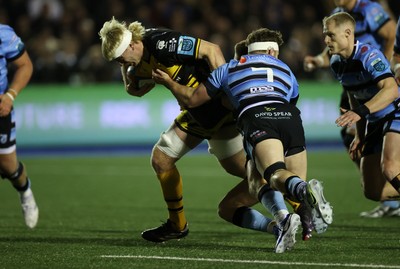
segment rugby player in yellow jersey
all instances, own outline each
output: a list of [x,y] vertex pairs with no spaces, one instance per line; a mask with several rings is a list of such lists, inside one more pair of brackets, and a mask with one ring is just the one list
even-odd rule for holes
[[[246,178],[245,165],[245,157],[241,137],[236,129],[231,111],[221,105],[221,96],[195,109],[183,109],[169,129],[162,133],[152,152],[152,165],[160,182],[164,198],[168,208],[169,216],[167,222],[159,227],[147,230],[142,233],[143,238],[150,241],[158,242],[185,237],[188,233],[187,221],[183,209],[182,180],[175,163],[188,152],[200,144],[203,140],[207,138],[210,152],[215,155],[224,169],[229,173],[244,179]],[[204,81],[211,71],[226,62],[218,45],[190,36],[185,36],[178,32],[167,29],[154,28],[146,30],[139,22],[134,22],[127,26],[113,18],[105,23],[99,34],[102,40],[102,49],[103,55],[108,61],[117,60],[121,65],[121,69],[126,91],[131,95],[140,97],[146,94],[154,87],[154,83],[151,79],[151,70],[157,68],[163,70],[173,79],[183,85],[194,87],[198,86],[200,82]],[[275,223],[250,207],[259,201],[249,194],[247,181],[243,180],[228,193],[219,204],[219,216],[227,221],[241,227],[273,233]],[[312,228],[309,228],[306,239],[310,238]]]

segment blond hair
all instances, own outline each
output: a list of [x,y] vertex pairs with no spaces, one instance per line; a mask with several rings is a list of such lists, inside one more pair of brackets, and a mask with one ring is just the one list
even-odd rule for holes
[[132,22],[128,27],[125,22],[121,22],[112,17],[112,19],[104,23],[102,28],[99,32],[99,35],[102,42],[102,47],[101,45],[103,57],[109,61],[114,60],[115,51],[121,43],[123,38],[124,31],[130,31],[132,34],[132,41],[141,41],[145,33],[145,29],[139,21]]
[[340,26],[348,24],[351,26],[354,31],[356,24],[356,23],[354,19],[349,13],[345,12],[339,12],[333,14],[328,17],[325,17],[323,20],[323,25],[325,26],[330,23],[333,22],[335,23],[335,26]]

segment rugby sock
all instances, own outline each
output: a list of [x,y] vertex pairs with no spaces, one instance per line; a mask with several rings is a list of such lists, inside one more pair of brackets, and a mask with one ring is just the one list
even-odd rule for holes
[[21,193],[22,193],[29,189],[31,184],[30,181],[30,179],[28,178],[26,178],[26,183],[25,185],[21,187],[14,185],[13,185],[16,190]]
[[187,222],[184,212],[183,205],[183,198],[182,179],[176,167],[166,172],[157,175],[160,182],[164,198],[166,202],[168,208],[169,214],[169,219],[174,225],[176,229],[180,231],[184,229]]
[[239,208],[235,211],[231,222],[237,226],[248,229],[260,231],[264,232],[273,233],[273,225],[270,224],[275,224],[275,222],[267,217],[263,215],[258,211],[254,209],[244,206]]
[[298,177],[296,176],[291,176],[293,177],[289,177],[285,182],[286,190],[290,197],[295,199],[298,201],[303,201],[305,197],[304,198],[304,193],[302,193],[302,190],[307,187],[307,183]]
[[389,201],[383,201],[382,204],[384,207],[388,207],[394,209],[399,208],[400,206],[400,205],[399,201],[393,201],[395,200],[391,201],[393,200]]
[[289,212],[288,212],[283,196],[281,192],[275,191],[268,185],[266,183],[260,190],[258,194],[258,198],[261,203],[275,218],[279,222],[283,220]]
[[[391,180],[390,179],[390,183],[394,188],[394,190],[395,188],[400,195],[400,174],[398,174],[398,175]],[[391,207],[393,208],[397,207],[396,208],[400,207],[400,202],[398,201],[385,201],[385,203],[388,202],[397,202],[397,206],[393,203]]]

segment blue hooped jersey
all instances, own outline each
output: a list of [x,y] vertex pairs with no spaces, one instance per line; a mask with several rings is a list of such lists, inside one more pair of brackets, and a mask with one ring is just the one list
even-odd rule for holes
[[[389,77],[394,77],[390,69],[390,64],[381,51],[370,45],[357,41],[352,54],[348,59],[344,59],[336,54],[331,57],[330,65],[336,78],[342,85],[344,89],[352,94],[362,104],[374,97],[379,91],[377,84],[379,81]],[[395,102],[383,109],[367,116],[368,121],[375,121],[383,117],[396,109]],[[400,87],[398,87],[399,95],[400,93]]]
[[383,49],[382,39],[377,34],[381,27],[385,24],[390,20],[390,16],[383,8],[379,3],[368,1],[370,0],[358,0],[354,8],[350,11],[345,10],[339,7],[333,10],[332,14],[338,12],[345,11],[349,13],[356,21],[355,34],[356,39],[363,43],[372,45],[379,49]]
[[21,56],[25,50],[24,44],[21,40],[16,34],[14,30],[8,25],[0,24],[0,93],[4,93],[8,87],[8,82],[7,75],[8,71],[7,66],[8,62],[11,62]]
[[220,90],[224,91],[238,114],[250,107],[257,106],[273,102],[285,102],[296,103],[299,95],[298,87],[298,83],[293,73],[287,65],[275,57],[265,54],[244,55],[239,61],[233,60],[221,66],[212,72],[210,77],[204,83],[207,89],[208,93],[211,97],[217,95]]

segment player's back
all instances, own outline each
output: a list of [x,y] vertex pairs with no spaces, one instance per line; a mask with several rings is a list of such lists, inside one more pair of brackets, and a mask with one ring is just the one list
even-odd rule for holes
[[265,54],[244,55],[239,61],[231,60],[227,68],[228,75],[227,80],[230,93],[240,104],[240,106],[250,103],[256,104],[258,102],[262,102],[267,99],[273,100],[273,99],[290,102],[291,98],[298,96],[297,87],[298,89],[297,81],[289,67],[284,63],[275,57]]

